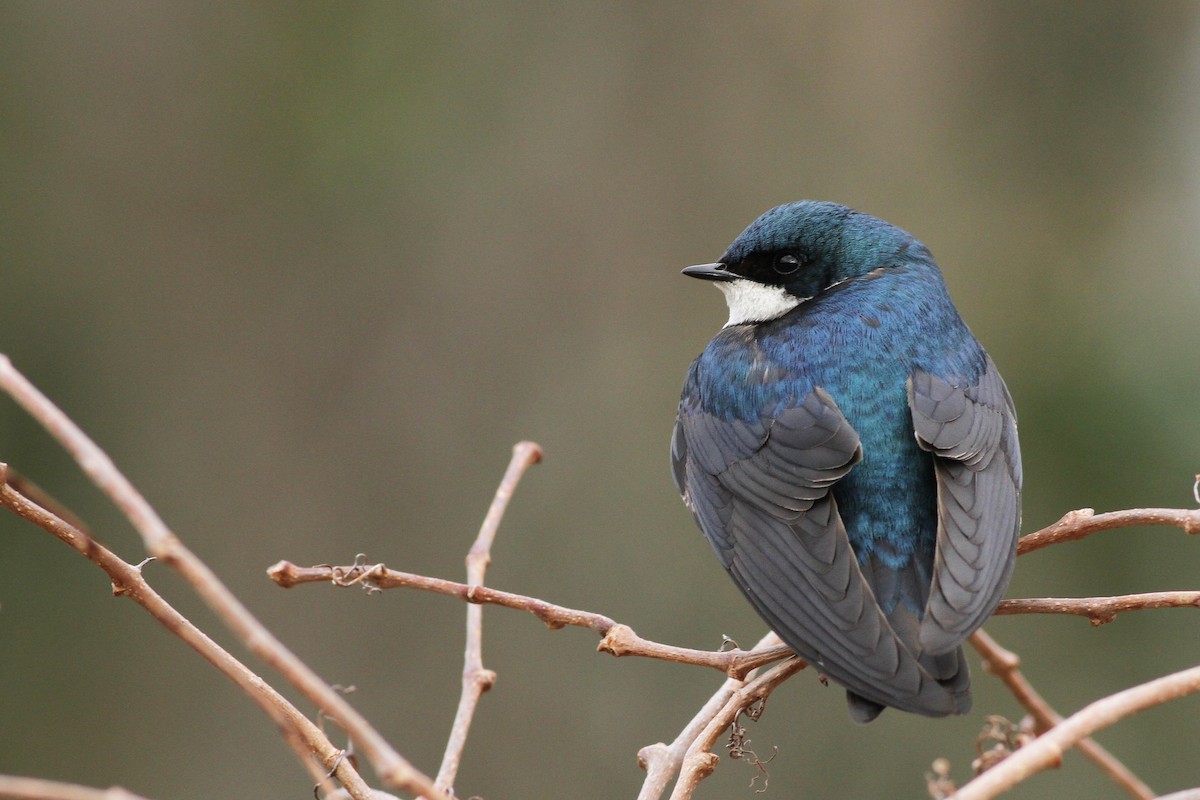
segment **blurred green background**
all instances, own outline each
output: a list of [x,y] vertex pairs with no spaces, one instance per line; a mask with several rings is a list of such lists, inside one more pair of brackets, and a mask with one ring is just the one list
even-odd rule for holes
[[[461,579],[465,554],[517,439],[540,441],[547,456],[520,488],[494,550],[491,585],[610,615],[649,637],[694,647],[754,641],[764,628],[723,573],[673,490],[666,449],[683,372],[726,316],[719,293],[678,276],[680,266],[714,259],[750,219],[775,203],[808,197],[841,201],[908,228],[934,250],[964,316],[1000,366],[1019,406],[1026,475],[1025,531],[1047,525],[1069,509],[1188,505],[1200,458],[1196,311],[1200,300],[1200,6],[1193,3],[522,3],[518,4],[9,2],[0,7],[0,348],[111,454],[173,527],[283,639],[330,681],[358,686],[353,700],[416,765],[435,772],[459,692],[464,610],[458,601],[399,590],[377,597],[318,585],[282,592],[263,573],[275,560],[346,563],[361,551],[396,568]],[[100,571],[21,519],[0,514],[0,771],[130,788],[153,798],[309,797],[310,782],[268,722],[236,689],[130,603],[111,599]],[[458,781],[460,797],[634,797],[639,747],[673,737],[721,680],[705,670],[596,655],[589,631],[550,632],[527,614],[487,609],[484,658],[500,679],[481,707]],[[975,713],[940,722],[892,712],[865,729],[849,723],[842,693],[803,673],[777,693],[749,736],[761,756],[778,746],[769,788],[777,797],[925,797],[923,773],[941,755],[964,780],[984,714],[1023,715],[1011,698],[977,668]],[[1001,618],[987,629],[1023,656],[1028,676],[1063,713],[1120,688],[1200,661],[1196,614],[1162,610],[1127,616],[1097,630],[1078,618]],[[1196,588],[1200,551],[1175,530],[1115,532],[1022,558],[1009,596],[1075,595]],[[7,400],[0,402],[0,457],[56,494],[129,561],[143,558],[139,540],[42,431]],[[1200,784],[1194,751],[1200,700],[1192,697],[1124,723],[1098,737],[1160,792]],[[1121,796],[1075,753],[1060,770],[1036,777],[1010,796],[1065,799]],[[244,653],[165,568],[149,567],[148,578],[217,639]],[[754,797],[753,768],[725,759],[699,797]]]

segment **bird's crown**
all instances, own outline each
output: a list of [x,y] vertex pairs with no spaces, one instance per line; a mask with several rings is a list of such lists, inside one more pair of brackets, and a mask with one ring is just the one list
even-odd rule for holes
[[836,282],[864,274],[914,249],[927,256],[927,251],[908,233],[884,221],[833,202],[803,200],[778,206],[757,217],[734,241],[720,260],[731,270],[759,282],[786,285],[796,282],[812,285],[818,289]]

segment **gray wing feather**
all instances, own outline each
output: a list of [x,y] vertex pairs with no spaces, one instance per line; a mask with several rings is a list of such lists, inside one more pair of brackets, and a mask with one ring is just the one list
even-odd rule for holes
[[788,644],[853,693],[865,699],[855,717],[865,722],[884,704],[934,716],[964,711],[968,699],[963,681],[938,682],[945,678],[929,659],[907,647],[879,606],[854,554],[830,488],[861,459],[860,439],[829,394],[818,387],[795,407],[749,422],[724,420],[698,409],[680,408],[672,449],[674,472],[686,502],[723,563],[747,598]]
[[999,601],[1011,575],[1019,532],[1021,475],[1015,413],[1010,396],[990,357],[977,386],[961,388],[921,370],[914,372],[908,386],[910,408],[918,443],[934,455],[939,521],[933,579],[920,633],[920,644],[932,653],[947,653],[980,626]]

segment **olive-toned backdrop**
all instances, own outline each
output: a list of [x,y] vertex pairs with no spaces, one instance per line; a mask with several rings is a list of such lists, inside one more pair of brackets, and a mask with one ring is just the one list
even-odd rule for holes
[[[685,366],[725,319],[718,293],[677,276],[680,266],[714,259],[749,220],[775,203],[808,197],[841,201],[910,229],[935,251],[962,313],[1000,366],[1018,403],[1026,471],[1026,531],[1078,507],[1189,506],[1200,461],[1200,214],[1200,7],[1189,3],[506,3],[6,3],[0,5],[0,349],[95,436],[171,524],[256,612],[330,681],[358,686],[353,700],[416,765],[435,771],[459,691],[464,610],[457,601],[398,590],[379,597],[317,585],[285,593],[264,578],[271,562],[350,562],[358,552],[401,569],[460,579],[463,558],[516,440],[540,441],[547,458],[522,484],[495,548],[491,584],[616,617],[647,636],[694,647],[754,641],[763,627],[721,571],[676,495],[667,470],[667,442]],[[309,781],[269,723],[236,689],[129,603],[111,598],[103,574],[41,531],[5,514],[0,525],[0,771],[127,787],[154,798],[309,797]],[[487,608],[485,658],[500,680],[482,704],[457,787],[464,798],[632,798],[641,779],[636,750],[674,735],[720,681],[715,672],[597,655],[588,631],[548,631],[529,615]],[[975,714],[941,722],[890,712],[866,729],[849,723],[842,694],[804,673],[777,693],[749,737],[770,763],[772,795],[811,798],[923,797],[927,764],[944,755],[963,779],[984,714],[1023,714],[978,668]],[[1162,610],[1131,615],[1096,630],[1080,619],[999,618],[987,629],[1023,656],[1029,678],[1065,713],[1117,689],[1200,661],[1195,613]],[[1115,532],[1021,559],[1010,596],[1069,595],[1197,588],[1200,547],[1175,530]],[[0,400],[0,456],[77,510],[125,558],[142,559],[140,541],[62,454],[10,401]],[[1194,747],[1200,699],[1188,699],[1123,724],[1100,738],[1161,792],[1199,784]],[[1062,800],[1119,796],[1077,754],[1011,796]],[[700,797],[753,797],[751,768],[725,759]],[[149,566],[148,577],[223,643],[231,640],[166,569]]]

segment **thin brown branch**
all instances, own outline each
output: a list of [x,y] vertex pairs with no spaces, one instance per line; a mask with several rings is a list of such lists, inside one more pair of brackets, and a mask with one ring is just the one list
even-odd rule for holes
[[789,647],[780,645],[762,650],[745,650],[709,651],[677,647],[643,639],[630,628],[604,615],[555,605],[539,599],[486,587],[391,570],[383,564],[367,565],[301,567],[282,560],[266,570],[271,579],[283,588],[291,588],[299,584],[330,582],[339,586],[363,585],[378,589],[413,588],[456,597],[471,603],[498,605],[531,613],[552,629],[572,626],[592,629],[603,637],[596,649],[617,656],[637,656],[709,667],[740,679],[755,668],[793,654]]
[[1200,691],[1200,665],[1161,677],[1095,701],[1066,719],[960,789],[954,796],[958,800],[989,800],[1040,771],[1059,763],[1064,752],[1095,732],[1104,729],[1133,714],[1187,695]]
[[0,353],[0,389],[4,390],[66,448],[80,467],[127,517],[141,536],[149,553],[177,571],[249,650],[281,673],[289,682],[326,713],[337,719],[386,785],[439,800],[449,800],[448,796],[434,786],[432,780],[412,766],[346,701],[256,619],[206,564],[194,555],[168,527],[140,493],[107,456],[75,423],[11,365],[11,361]]
[[[472,721],[480,697],[494,685],[496,674],[483,666],[482,655],[482,604],[468,604],[467,610],[466,640],[462,691],[441,766],[434,782],[438,787],[448,792],[453,788]],[[528,469],[542,459],[542,449],[535,443],[525,441],[514,446],[512,458],[483,522],[477,537],[466,558],[468,584],[482,587],[491,557],[491,547],[510,500],[521,478]]]
[[776,687],[807,666],[806,661],[793,657],[773,667],[743,686],[735,690],[718,713],[713,717],[689,747],[683,761],[678,779],[669,800],[690,800],[699,784],[714,771],[719,759],[712,751],[722,733],[733,724],[741,712],[756,703],[765,700]]
[[[982,629],[971,636],[969,641],[983,659],[984,669],[1005,684],[1017,700],[1030,714],[1034,721],[1035,732],[1042,736],[1064,721],[1062,716],[1042,698],[1020,671],[1020,659],[1016,654],[1002,647]],[[1137,777],[1114,756],[1091,738],[1083,738],[1077,742],[1077,749],[1130,796],[1138,800],[1151,800],[1156,796],[1153,790]]]
[[[661,742],[642,748],[638,754],[638,763],[647,773],[637,800],[658,800],[674,776],[678,774],[688,750],[709,724],[725,707],[735,692],[745,685],[745,680],[729,677],[683,729],[670,745]],[[781,643],[774,632],[770,632],[754,646],[753,651],[770,650]],[[745,678],[749,679],[755,674],[752,670]]]
[[114,594],[133,600],[168,630],[187,644],[242,689],[280,728],[289,744],[294,744],[297,738],[303,742],[306,768],[315,754],[326,772],[336,766],[337,777],[358,800],[370,797],[370,790],[350,764],[313,723],[273,688],[189,621],[164,599],[144,580],[140,568],[124,561],[91,537],[25,497],[6,483],[4,465],[0,464],[0,504],[58,538],[101,568],[111,580]]
[[0,798],[9,798],[13,800],[147,800],[141,796],[134,794],[120,787],[113,787],[106,789],[98,789],[81,785],[20,776],[0,775]]
[[1068,614],[1088,617],[1092,624],[1096,626],[1114,621],[1118,614],[1136,610],[1150,609],[1200,607],[1200,591],[1164,591],[1105,597],[1065,598],[1028,598],[1003,600],[996,610],[994,615],[1035,614]]
[[1097,532],[1119,528],[1143,526],[1167,526],[1180,528],[1189,534],[1200,534],[1200,509],[1174,509],[1156,508],[1132,509],[1096,514],[1093,509],[1087,508],[1068,512],[1061,519],[1049,526],[1020,538],[1018,545],[1018,554],[1022,555],[1055,544],[1082,539]]

